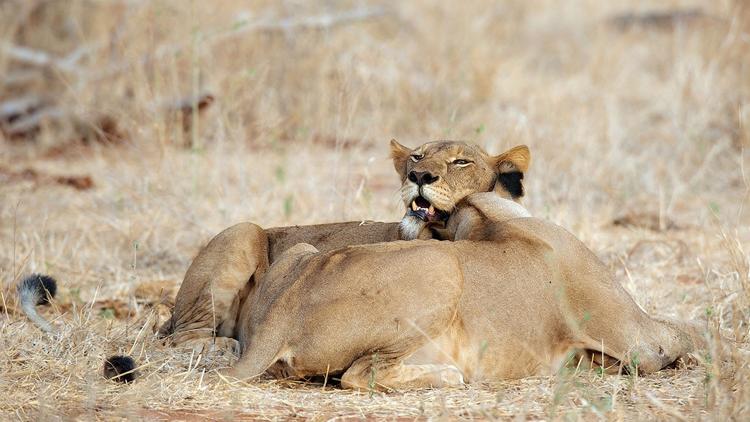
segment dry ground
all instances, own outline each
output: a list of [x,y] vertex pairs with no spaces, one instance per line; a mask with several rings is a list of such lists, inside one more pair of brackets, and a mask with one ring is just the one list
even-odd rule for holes
[[[750,314],[748,182],[746,147],[750,145],[750,22],[745,1],[635,1],[374,2],[82,1],[18,1],[0,2],[0,278],[3,287],[0,334],[0,419],[216,418],[389,418],[448,417],[547,419],[750,419],[750,369],[747,357]],[[250,220],[265,226],[368,219],[396,221],[401,215],[396,178],[386,157],[391,136],[410,146],[439,138],[469,139],[496,153],[521,142],[531,146],[533,161],[527,180],[529,210],[568,228],[595,250],[642,306],[654,314],[704,321],[713,348],[700,364],[644,377],[615,376],[564,369],[558,375],[455,389],[380,394],[352,393],[329,386],[263,380],[246,385],[229,385],[212,371],[231,362],[232,356],[161,348],[152,329],[195,253],[214,234],[233,223]],[[15,311],[13,300],[15,282],[29,272],[50,273],[61,282],[59,297],[44,313],[61,330],[57,336],[44,336]],[[130,386],[113,383],[100,375],[104,357],[114,353],[131,353],[139,363],[140,378]],[[2,109],[20,97],[37,103],[10,117]],[[19,53],[18,46],[49,53],[47,62]],[[716,327],[724,329],[725,340],[716,339]],[[201,97],[206,107],[192,107]]]

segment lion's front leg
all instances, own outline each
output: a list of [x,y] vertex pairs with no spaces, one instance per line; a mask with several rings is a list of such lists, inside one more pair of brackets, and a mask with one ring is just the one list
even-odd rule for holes
[[248,294],[250,283],[259,279],[268,267],[268,242],[266,234],[259,226],[249,223],[243,223],[230,227],[216,236],[196,256],[188,270],[175,300],[175,304],[171,318],[159,331],[160,337],[169,337],[175,345],[196,341],[204,341],[215,336],[224,337],[236,337],[235,325],[243,296]]

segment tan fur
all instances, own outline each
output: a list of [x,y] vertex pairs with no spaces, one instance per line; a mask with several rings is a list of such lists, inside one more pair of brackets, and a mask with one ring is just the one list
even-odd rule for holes
[[342,386],[349,388],[410,388],[461,384],[465,381],[494,380],[549,373],[557,369],[573,349],[583,349],[602,357],[605,362],[616,360],[645,372],[658,371],[693,350],[697,338],[680,324],[656,320],[645,314],[593,253],[567,231],[551,223],[531,217],[514,203],[498,199],[495,193],[473,194],[459,203],[445,229],[456,241],[416,240],[346,247],[322,253],[306,243],[291,247],[273,264],[261,282],[251,289],[241,315],[239,340],[243,351],[241,359],[227,374],[239,378],[253,377],[267,371],[276,376],[299,378],[327,374],[341,374]]
[[[216,236],[200,251],[187,271],[175,301],[172,317],[160,329],[160,336],[171,338],[173,344],[194,345],[202,348],[205,341],[215,336],[237,338],[236,326],[239,313],[248,291],[261,277],[271,263],[285,251],[298,243],[307,243],[324,252],[352,245],[368,244],[420,237],[429,238],[442,229],[435,226],[435,233],[422,221],[405,224],[406,218],[400,223],[353,222],[264,229],[252,223],[243,223],[230,227]],[[530,159],[528,149],[524,146],[516,147],[501,155],[491,156],[476,146],[461,142],[444,141],[428,143],[412,150],[393,140],[390,145],[394,162],[404,161],[399,171],[404,182],[402,193],[407,206],[411,203],[409,181],[405,179],[407,171],[430,169],[440,176],[440,181],[425,191],[425,195],[447,211],[451,211],[455,203],[468,194],[494,189],[500,196],[521,200],[520,195],[513,196],[501,183],[494,183],[500,174],[526,171]],[[450,159],[463,158],[474,160],[475,164],[459,169],[450,165]],[[408,163],[410,154],[425,155],[417,165]]]

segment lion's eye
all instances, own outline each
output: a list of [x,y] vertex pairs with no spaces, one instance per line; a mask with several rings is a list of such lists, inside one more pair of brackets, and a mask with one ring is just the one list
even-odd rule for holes
[[410,157],[413,162],[417,162],[424,158],[424,155],[422,154],[414,154],[416,155],[411,155]]
[[452,164],[460,166],[465,166],[471,164],[472,162],[468,160],[462,159],[457,159],[453,161]]

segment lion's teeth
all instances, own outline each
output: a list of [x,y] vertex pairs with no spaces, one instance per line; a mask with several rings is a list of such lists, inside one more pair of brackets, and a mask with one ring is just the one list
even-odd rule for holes
[[417,211],[418,207],[416,203],[416,201],[413,201],[411,205],[411,207],[413,211]]
[[434,206],[430,205],[429,209],[428,210],[429,214],[434,214],[435,211]]

